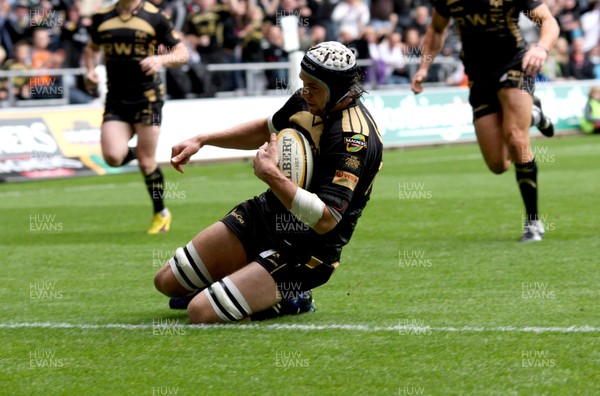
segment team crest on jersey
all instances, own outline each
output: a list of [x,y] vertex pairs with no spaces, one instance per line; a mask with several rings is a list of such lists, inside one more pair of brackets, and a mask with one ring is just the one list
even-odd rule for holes
[[361,165],[360,159],[357,157],[353,156],[349,156],[344,159],[344,164],[343,162],[344,167],[350,170],[354,170],[355,171],[359,169]]
[[344,142],[346,145],[346,150],[349,152],[357,152],[361,150],[362,149],[367,147],[366,139],[364,135],[360,134],[355,134],[350,137],[346,137],[344,138]]

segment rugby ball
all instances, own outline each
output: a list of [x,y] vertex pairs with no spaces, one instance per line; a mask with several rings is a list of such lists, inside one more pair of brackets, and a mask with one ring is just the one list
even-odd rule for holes
[[277,148],[279,159],[278,167],[294,184],[306,190],[310,186],[313,170],[313,158],[311,148],[307,139],[297,130],[290,128],[285,128],[277,134]]

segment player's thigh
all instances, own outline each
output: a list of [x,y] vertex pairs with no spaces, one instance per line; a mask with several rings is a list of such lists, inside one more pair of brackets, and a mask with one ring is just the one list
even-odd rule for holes
[[489,114],[480,117],[475,120],[474,124],[477,140],[485,162],[489,169],[494,173],[499,174],[505,172],[510,166],[509,154],[506,145],[502,128],[502,114],[498,112]]
[[[222,222],[217,222],[197,234],[190,242],[193,246],[192,257],[198,256],[194,259],[196,268],[203,273],[202,285],[198,284],[199,280],[193,281],[197,290],[217,281],[243,267],[248,263],[245,250],[236,235]],[[189,284],[182,284],[172,269],[171,264],[167,262],[155,276],[155,285],[158,290],[169,296],[179,296],[191,294],[195,289]],[[184,273],[178,277],[190,279],[190,274],[181,269]],[[189,254],[190,249],[186,246]]]
[[277,303],[277,289],[275,281],[265,268],[255,261],[228,276],[220,282],[211,286],[196,296],[190,303],[188,307],[188,315],[192,323],[210,323],[240,320],[248,317],[251,313],[263,311]]
[[128,141],[132,138],[134,131],[131,125],[123,121],[112,120],[103,122],[101,129],[101,144],[102,152],[105,158],[110,165],[119,165],[125,157],[128,151]]

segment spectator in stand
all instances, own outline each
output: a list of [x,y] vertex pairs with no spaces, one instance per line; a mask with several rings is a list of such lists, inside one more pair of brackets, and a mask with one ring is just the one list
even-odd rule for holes
[[0,0],[0,45],[4,50],[5,58],[7,55],[6,50],[9,49],[12,56],[12,50],[13,44],[12,39],[10,35],[9,28],[9,23],[11,15],[11,3],[7,0]]
[[31,26],[35,31],[41,28],[47,30],[50,41],[48,47],[49,50],[53,52],[58,50],[60,46],[61,27],[65,19],[67,7],[63,1],[59,0],[49,1],[51,0],[41,0],[30,10]]
[[311,26],[315,22],[313,18],[313,11],[309,4],[306,0],[297,0],[297,9],[296,14],[299,18],[298,25],[300,27],[304,27]]
[[600,41],[600,1],[596,1],[593,9],[585,13],[581,16],[580,21],[584,39],[584,51],[588,51],[597,46]]
[[[262,29],[262,22],[264,18],[264,14],[261,8],[252,1],[244,1],[239,4],[243,4],[242,11],[235,16],[236,26],[236,34],[239,41],[239,49],[240,57],[239,61],[244,62],[264,62],[264,55],[262,45],[264,37]],[[237,72],[236,78],[240,87],[243,86],[249,91],[255,90],[258,91],[262,88],[251,85],[257,80],[262,78],[264,74],[262,71],[249,71],[245,73]],[[262,86],[264,84],[257,84]]]
[[[265,37],[266,39],[266,46],[264,49],[264,57],[266,62],[288,62],[288,54],[283,48],[283,36],[281,28],[275,24],[269,27]],[[286,88],[289,84],[288,74],[287,69],[277,69],[273,70],[266,70],[265,74],[267,78],[267,89],[279,89]]]
[[341,36],[341,32],[347,32],[350,36],[351,40],[357,39],[369,23],[370,19],[370,12],[368,7],[363,0],[342,0],[334,7],[331,17],[332,21],[337,25],[338,34]]
[[565,72],[564,73],[565,77],[579,80],[590,79],[595,79],[594,66],[588,54],[583,51],[584,40],[581,36],[573,40],[571,47],[571,51],[568,64]]
[[[423,38],[415,27],[410,27],[405,30],[403,37],[404,41],[404,54],[407,61],[406,71],[401,74],[411,80],[419,65],[422,49],[422,40]],[[438,65],[432,64],[432,70],[428,75],[428,82],[432,81],[431,78],[437,74],[435,69]]]
[[261,9],[263,13],[266,18],[276,18],[276,12],[279,8],[280,2],[280,0],[258,0],[256,5]]
[[[211,64],[220,64],[225,63],[227,58],[224,46],[224,37],[225,25],[231,23],[234,13],[238,9],[237,4],[237,0],[231,0],[231,7],[223,4],[217,4],[215,0],[194,0],[193,6],[196,10],[188,15],[184,31],[188,40],[198,53],[204,66]],[[213,86],[204,88],[211,92],[221,91],[234,85],[232,79],[231,73],[213,73],[211,78],[205,81]]]
[[298,26],[300,27],[309,25],[311,23],[312,15],[312,9],[308,5],[305,0],[281,0],[278,8],[275,13],[274,17],[269,18],[272,23],[278,26],[282,26],[282,23],[280,19],[284,17],[295,16],[299,19],[298,22]]
[[379,43],[380,39],[376,30],[373,26],[367,26],[364,31],[363,38],[366,44],[368,59],[372,61],[372,66],[364,68],[364,79],[366,84],[383,84],[383,79],[384,63],[381,57],[379,49]]
[[274,25],[281,26],[280,18],[284,17],[298,15],[299,15],[300,11],[300,5],[298,0],[281,0],[273,18],[272,21]]
[[159,2],[159,5],[157,5],[163,12],[171,21],[176,32],[182,32],[184,29],[186,18],[188,13],[185,4],[184,0],[172,0],[168,1],[160,0],[154,0]]
[[[49,48],[51,42],[50,31],[44,28],[39,28],[33,31],[32,42],[31,63],[32,69],[56,69],[61,67],[65,59],[65,55],[64,50],[51,51]],[[61,78],[55,76],[46,75],[42,76],[30,77],[30,90],[32,99],[54,99],[63,97],[63,86]]]
[[585,106],[583,116],[581,120],[581,129],[586,133],[591,133],[600,134],[600,87],[592,87],[590,90],[588,100]]
[[594,73],[595,79],[600,79],[600,44],[592,48],[589,52],[589,56],[590,60],[594,66]]
[[[68,68],[76,68],[83,67],[83,56],[84,50],[90,39],[90,29],[92,21],[90,17],[84,17],[80,15],[79,4],[75,3],[69,9],[67,15],[67,19],[64,23],[61,30],[61,47],[65,52],[65,59],[63,67]],[[78,76],[66,76],[65,86],[69,88],[69,95],[70,103],[77,104],[91,102],[94,98],[86,92],[84,76],[80,75]]]
[[464,71],[464,67],[463,63],[459,61],[453,71],[453,72],[448,75],[446,79],[446,83],[450,86],[455,86],[468,87],[468,77]]
[[311,45],[309,48],[305,48],[304,51],[305,52],[311,47],[315,46],[315,45],[325,41],[327,41],[327,30],[325,26],[321,25],[315,25],[310,29],[311,41]]
[[241,44],[241,62],[261,62],[265,60],[261,43],[264,37],[262,30],[262,22],[264,18],[264,14],[261,8],[251,2],[243,2],[248,10],[235,16],[237,36]]
[[436,60],[440,62],[436,65],[437,71],[437,81],[445,83],[452,86],[468,86],[468,80],[464,71],[464,66],[455,52],[454,49],[453,43],[446,42]]
[[[7,70],[27,70],[31,69],[31,46],[27,41],[23,40],[18,42],[14,46],[14,57],[9,59],[2,65],[2,69]],[[13,94],[16,99],[21,100],[30,99],[29,77],[15,77],[12,79],[13,89]],[[4,89],[8,90],[8,85],[6,81],[3,81]]]
[[383,84],[408,84],[410,81],[406,74],[406,60],[404,54],[404,45],[402,42],[402,35],[398,32],[393,32],[381,41],[379,48],[381,58],[385,66]]
[[31,37],[31,26],[29,4],[29,0],[18,0],[13,5],[14,11],[5,16],[6,19],[3,26],[0,38],[9,58],[13,57],[14,46],[19,42],[23,40],[29,40]]
[[414,17],[413,21],[408,28],[413,28],[417,30],[420,36],[424,36],[427,28],[430,22],[430,10],[426,5],[421,5],[416,7],[414,11]]
[[560,31],[560,37],[565,37],[571,45],[573,39],[581,36],[580,13],[578,4],[576,0],[564,0],[562,3],[562,8],[556,17],[559,23]]
[[566,76],[564,74],[568,72],[570,53],[568,40],[563,37],[559,37],[554,49],[550,52],[543,69],[543,74],[551,81],[565,80]]
[[397,0],[392,1],[388,0],[371,0],[370,5],[370,20],[369,25],[373,27],[379,36],[383,36],[390,33],[396,29],[398,22],[398,18],[397,9],[401,9],[398,6],[399,1]]
[[431,10],[433,1],[423,0],[395,0],[395,9],[398,16],[398,24],[396,29],[403,33],[408,27],[410,27],[413,23],[415,15],[415,9],[420,6],[425,6]]
[[319,42],[335,40],[337,36],[337,25],[332,21],[331,16],[337,2],[336,0],[308,0],[312,10],[311,27],[320,26],[324,28],[326,33],[325,36],[325,40],[320,40]]
[[[0,78],[0,106],[2,107],[6,106],[6,101],[8,98],[8,84],[6,79],[2,78],[1,80]],[[0,67],[5,63],[6,59],[6,51],[4,47],[0,46]]]
[[[354,37],[354,32],[348,29],[343,29],[340,33],[340,41],[353,51],[355,55],[358,60],[368,59],[370,58],[369,49],[369,44],[366,38],[365,39],[365,34],[368,29],[373,29],[367,26],[362,30],[360,31],[358,37]],[[366,72],[363,67],[361,70],[364,74]]]
[[[241,57],[237,49],[240,43],[240,41],[237,35],[236,17],[245,15],[251,7],[247,7],[247,0],[220,0],[224,7],[230,11],[230,17],[226,18],[224,22],[222,35],[223,39],[222,44],[223,49],[224,63],[231,64],[240,63]],[[242,87],[242,80],[240,71],[222,72],[224,78],[223,91],[233,91]]]

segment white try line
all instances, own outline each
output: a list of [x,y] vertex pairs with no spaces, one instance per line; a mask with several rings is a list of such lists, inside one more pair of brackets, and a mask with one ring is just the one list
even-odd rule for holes
[[403,325],[393,326],[378,326],[343,324],[322,325],[300,324],[273,324],[263,323],[211,324],[199,325],[179,324],[177,320],[169,319],[156,319],[154,324],[90,324],[68,323],[37,322],[13,323],[0,323],[0,329],[20,329],[24,328],[55,329],[98,330],[116,329],[123,330],[131,330],[174,329],[184,329],[194,331],[199,331],[212,329],[265,330],[316,331],[336,330],[362,332],[399,332],[413,334],[431,332],[484,333],[488,332],[525,333],[600,333],[600,327],[586,326],[554,327],[537,327],[533,326],[521,327],[506,326],[500,327],[439,327]]

